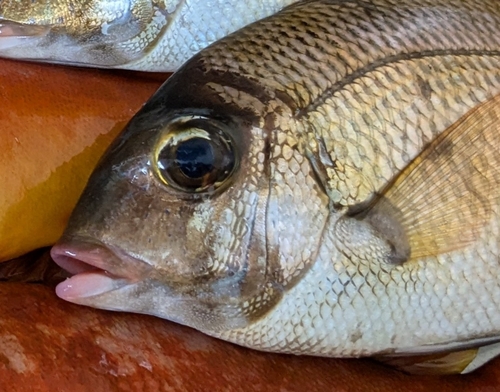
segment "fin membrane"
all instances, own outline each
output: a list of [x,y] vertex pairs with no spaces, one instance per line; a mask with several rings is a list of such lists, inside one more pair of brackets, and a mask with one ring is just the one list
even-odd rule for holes
[[482,366],[491,360],[500,355],[500,343],[496,343],[490,345],[479,347],[477,351],[477,355],[475,357],[467,366],[461,373],[464,374],[469,373],[473,371]]
[[50,30],[50,26],[32,25],[23,24],[0,18],[0,51],[15,47],[24,45],[34,39],[46,36]]
[[454,351],[415,355],[384,355],[374,357],[374,359],[385,364],[410,374],[427,375],[438,375],[461,374],[469,373],[477,369],[496,357],[500,355],[500,342],[492,344],[471,348]]
[[386,189],[361,219],[367,221],[380,233],[381,237],[391,241],[394,248],[397,262],[437,255],[466,247],[476,240],[490,220],[498,207],[500,192],[500,95],[475,107],[440,135],[411,163],[402,172]]
[[390,366],[407,373],[421,375],[436,375],[459,374],[463,372],[467,367],[476,357],[478,349],[469,349],[461,351],[410,356],[383,356],[375,357],[376,360]]

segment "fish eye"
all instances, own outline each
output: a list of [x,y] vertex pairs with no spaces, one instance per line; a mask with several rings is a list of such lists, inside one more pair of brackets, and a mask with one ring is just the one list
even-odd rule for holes
[[155,170],[160,179],[167,185],[187,193],[204,193],[214,191],[224,184],[234,171],[236,164],[236,155],[234,149],[234,144],[225,129],[225,125],[205,118],[193,118],[189,120],[179,120],[174,123],[170,124],[157,145],[155,157]]

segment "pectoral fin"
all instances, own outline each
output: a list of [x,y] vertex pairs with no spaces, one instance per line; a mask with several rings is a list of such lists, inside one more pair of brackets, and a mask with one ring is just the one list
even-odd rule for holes
[[13,37],[21,38],[37,36],[42,36],[46,34],[50,31],[50,26],[37,25],[27,24],[20,23],[5,19],[0,18],[0,38],[15,38]]
[[368,222],[379,234],[382,239],[388,241],[393,249],[394,257],[387,261],[399,263],[407,260],[442,254],[466,247],[477,239],[498,208],[500,192],[500,96],[496,96],[488,101],[477,106],[441,134],[410,164],[399,175],[385,190],[371,208],[359,215],[358,219]]

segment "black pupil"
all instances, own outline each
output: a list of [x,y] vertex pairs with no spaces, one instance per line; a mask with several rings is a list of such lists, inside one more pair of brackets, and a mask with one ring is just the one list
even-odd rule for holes
[[175,163],[185,176],[193,179],[202,177],[211,172],[214,167],[214,153],[210,141],[202,138],[193,138],[180,143],[179,144],[175,153]]

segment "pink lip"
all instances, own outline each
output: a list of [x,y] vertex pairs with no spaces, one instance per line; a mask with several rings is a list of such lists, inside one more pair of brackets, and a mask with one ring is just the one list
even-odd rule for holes
[[86,272],[103,271],[120,278],[136,281],[143,279],[151,270],[152,266],[143,261],[128,255],[124,252],[110,247],[92,240],[88,241],[80,239],[72,238],[68,240],[63,239],[56,244],[51,250],[51,255],[54,261],[61,267],[70,273],[76,275]]
[[128,255],[122,251],[91,239],[72,238],[60,240],[51,250],[51,255],[55,262],[74,276],[60,283],[56,288],[56,294],[61,298],[72,302],[85,304],[93,298],[139,282],[145,279],[153,267],[143,261]]

